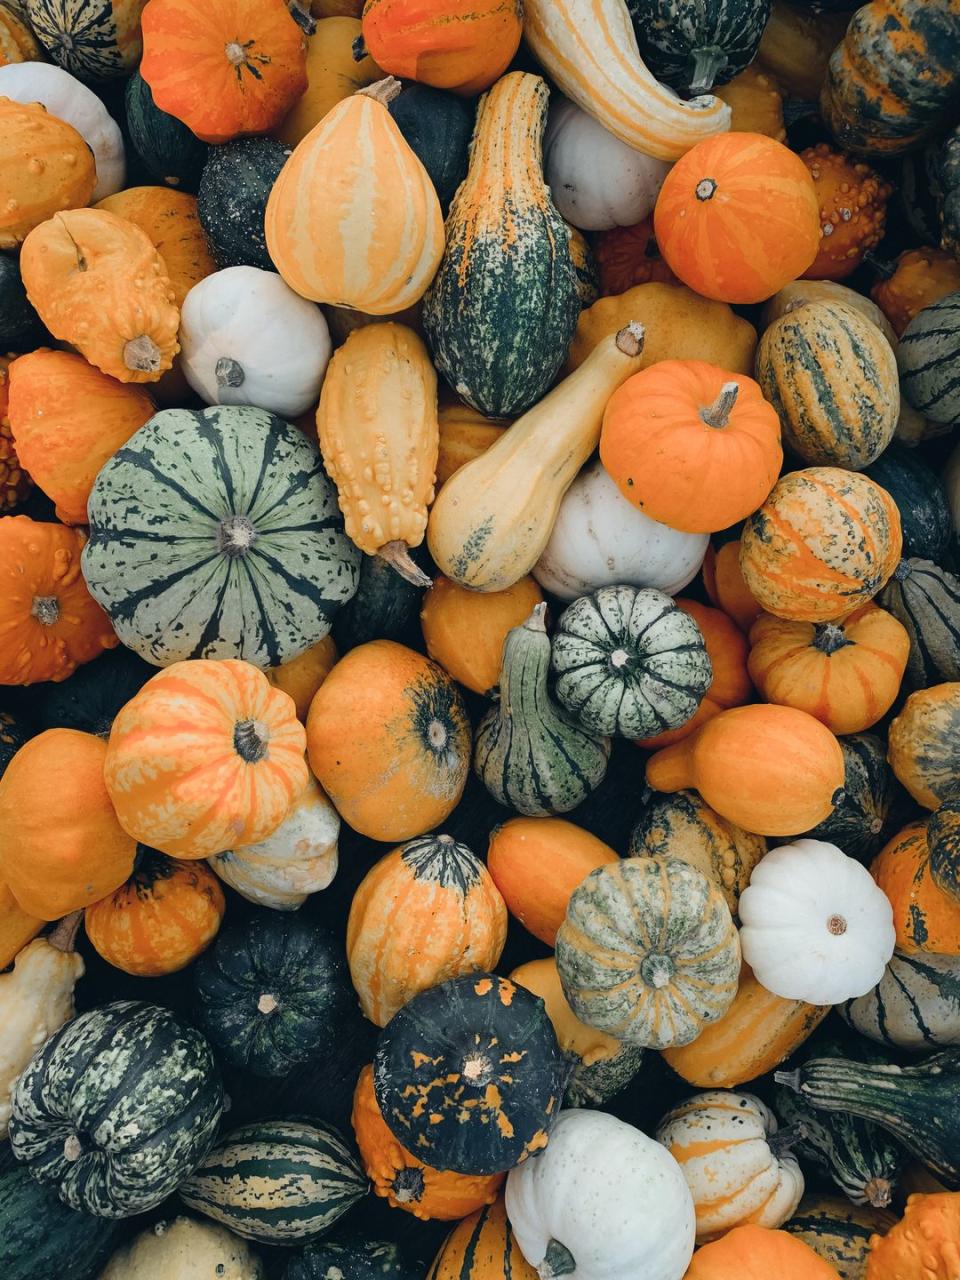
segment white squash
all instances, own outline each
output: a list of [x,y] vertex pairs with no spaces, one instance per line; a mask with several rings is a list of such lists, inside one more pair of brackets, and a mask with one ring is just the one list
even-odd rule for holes
[[777,1151],[777,1119],[767,1106],[752,1094],[714,1090],[695,1095],[665,1114],[655,1135],[677,1161],[691,1192],[696,1212],[696,1231],[699,1244],[716,1238],[735,1227],[748,1223],[775,1229],[791,1218],[804,1192],[804,1178],[796,1159],[785,1150]]
[[564,600],[573,600],[607,585],[628,585],[655,588],[673,596],[697,575],[709,545],[708,535],[680,532],[649,518],[621,495],[616,485],[597,459],[582,471],[565,495],[547,545],[532,574],[544,589]]
[[0,974],[0,1118],[0,1140],[7,1134],[11,1112],[11,1095],[17,1080],[33,1056],[48,1038],[74,1015],[74,986],[85,970],[83,960],[73,949],[77,931],[82,920],[82,912],[76,912],[64,919],[50,935],[32,940],[17,954],[12,971]]
[[340,816],[312,775],[305,788],[282,824],[265,839],[255,844],[222,853],[207,860],[219,877],[249,901],[278,910],[297,910],[309,894],[326,889],[337,874]]
[[894,951],[895,933],[891,903],[866,868],[834,845],[817,840],[801,839],[768,852],[752,871],[750,883],[739,901],[743,958],[764,988],[782,998],[824,1006],[864,995],[879,982]]
[[125,185],[125,152],[121,130],[97,95],[69,72],[56,65],[39,62],[24,62],[0,66],[0,95],[21,103],[41,103],[50,114],[70,124],[84,138],[94,155],[97,181],[91,204],[123,189]]
[[191,387],[209,405],[252,405],[286,417],[296,417],[315,407],[332,348],[327,324],[319,308],[290,289],[278,274],[248,266],[234,266],[216,272],[197,283],[186,296],[181,313],[181,366]]
[[179,1217],[170,1222],[160,1222],[146,1229],[113,1253],[98,1280],[263,1280],[264,1272],[262,1263],[247,1243],[230,1232],[226,1227],[210,1222]]
[[579,1280],[681,1280],[693,1253],[695,1216],[692,1198],[680,1167],[666,1149],[634,1127],[603,1111],[572,1109],[561,1111],[544,1152],[509,1171],[506,1188],[506,1211],[522,1254],[544,1280],[563,1275]]
[[544,165],[546,180],[557,208],[567,222],[583,230],[602,230],[639,223],[651,213],[670,166],[667,162],[647,156],[627,145],[572,102],[555,96],[551,104],[544,139]]

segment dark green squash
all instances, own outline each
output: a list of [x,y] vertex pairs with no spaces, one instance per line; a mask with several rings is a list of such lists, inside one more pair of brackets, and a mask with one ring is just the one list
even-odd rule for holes
[[843,795],[829,816],[815,828],[806,833],[806,837],[835,844],[850,856],[866,863],[877,853],[886,841],[893,825],[892,809],[896,790],[895,779],[886,759],[885,743],[874,734],[862,733],[839,738],[844,758],[845,774]]
[[930,816],[927,823],[927,840],[929,852],[929,865],[931,878],[943,893],[960,902],[960,798],[955,794],[948,797]]
[[375,1093],[385,1122],[400,1143],[434,1168],[484,1176],[510,1168],[546,1147],[549,1131],[558,1113],[568,1070],[542,1000],[506,979],[483,973],[453,979],[417,995],[395,1014],[380,1035],[374,1066]]
[[942,247],[960,257],[960,125],[951,132],[943,143],[938,157],[938,172],[940,196],[939,218]]
[[264,214],[269,194],[290,152],[278,141],[264,136],[238,139],[209,149],[199,185],[197,212],[213,255],[219,267],[247,265],[271,271],[275,270],[266,247],[264,224]]
[[123,77],[131,72],[140,56],[141,41],[128,32],[132,17],[139,28],[139,12],[142,6],[135,0],[36,0],[25,0],[25,9],[31,28],[54,62],[81,80],[94,82]]
[[355,1241],[342,1242],[325,1239],[307,1246],[289,1261],[283,1275],[283,1280],[422,1280],[422,1269],[411,1266],[403,1256],[395,1243],[381,1240],[359,1239]]
[[848,1001],[837,1007],[842,1018],[858,1033],[880,1044],[915,1052],[960,1045],[960,958],[920,952],[910,954],[895,951],[878,985],[862,996]]
[[931,421],[945,425],[953,425],[960,420],[960,292],[954,292],[918,312],[910,322],[901,337],[898,352],[901,391],[911,406]]
[[945,489],[938,475],[911,450],[895,444],[864,470],[864,474],[888,491],[900,511],[904,557],[940,561],[949,543],[952,531],[951,515]]
[[[363,554],[360,565],[359,583],[355,594],[335,616],[332,633],[340,654],[375,639],[387,639],[414,645],[420,642],[419,613],[424,589],[401,577],[382,556]],[[412,551],[412,558],[422,570],[425,545]]]
[[476,105],[473,100],[448,92],[410,81],[389,104],[389,111],[408,144],[423,164],[434,185],[444,214],[460,184],[467,175],[469,146],[474,124]]
[[713,0],[707,5],[701,0],[628,0],[628,6],[643,61],[655,77],[683,94],[707,94],[713,86],[727,83],[746,68],[754,59],[772,8],[772,0]]
[[880,595],[879,603],[897,618],[907,630],[911,644],[906,676],[907,685],[918,688],[960,679],[960,581],[951,573],[927,559],[902,560]]
[[37,345],[36,341],[44,331],[38,315],[28,300],[19,269],[19,257],[11,253],[0,253],[0,351],[17,351],[28,345]]
[[18,750],[26,743],[28,736],[12,713],[5,711],[0,711],[0,777]]
[[54,1276],[59,1280],[92,1280],[112,1248],[119,1228],[119,1222],[72,1210],[62,1203],[55,1193],[40,1185],[21,1165],[0,1174],[0,1275],[5,1280],[49,1280]]
[[127,83],[124,99],[126,132],[130,147],[154,181],[179,189],[196,191],[210,147],[196,137],[181,121],[156,107],[150,89],[137,70]]
[[843,1198],[814,1195],[804,1196],[793,1216],[781,1228],[795,1236],[811,1248],[836,1271],[840,1280],[866,1280],[866,1270],[870,1239],[874,1234],[885,1234],[898,1219],[894,1213],[863,1206],[855,1206]]
[[158,669],[124,646],[119,646],[92,662],[79,667],[67,681],[39,686],[37,713],[39,729],[68,728],[107,737],[116,714],[142,687]]
[[901,157],[897,166],[891,210],[897,210],[909,234],[908,244],[935,245],[939,240],[940,212],[939,148],[936,142],[930,142],[916,151],[910,152]]

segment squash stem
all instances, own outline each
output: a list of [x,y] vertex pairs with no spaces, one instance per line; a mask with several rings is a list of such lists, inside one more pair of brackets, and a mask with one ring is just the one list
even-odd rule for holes
[[522,625],[527,630],[540,633],[546,633],[546,616],[547,606],[545,602],[541,602],[536,605],[529,616]]
[[819,652],[828,656],[853,643],[847,637],[842,626],[835,624],[827,623],[825,624],[816,624],[812,647]]
[[57,950],[66,953],[75,950],[75,944],[80,925],[83,918],[83,912],[78,910],[62,918],[47,937],[46,942]]
[[739,393],[739,385],[733,381],[724,383],[716,399],[711,405],[700,410],[701,419],[707,426],[717,429],[722,429],[728,425],[729,417],[737,401]]
[[419,588],[428,588],[432,586],[432,579],[418,567],[410,555],[408,545],[398,539],[387,543],[378,550],[377,554],[396,572],[404,579]]
[[773,1074],[775,1083],[780,1084],[799,1094],[801,1091],[801,1074],[798,1068],[791,1071],[777,1071]]
[[288,9],[293,19],[307,38],[315,34],[317,26],[317,19],[313,17],[308,6],[304,7],[296,0],[288,0]]
[[45,626],[52,626],[58,622],[60,615],[59,599],[55,596],[38,596],[33,599],[31,610],[31,616]]
[[536,1267],[540,1280],[554,1280],[558,1277],[574,1273],[576,1269],[576,1262],[570,1251],[560,1242],[555,1239],[550,1239],[544,1258]]
[[615,339],[617,348],[624,354],[630,357],[636,357],[642,354],[645,340],[645,328],[643,324],[637,321],[631,321],[617,332]]
[[698,95],[711,90],[719,74],[728,61],[727,53],[717,46],[708,46],[694,50],[692,54],[693,68],[689,89],[691,94]]
[[245,379],[245,373],[241,363],[230,357],[222,357],[216,361],[215,370],[215,376],[218,387],[238,387],[242,385]]
[[873,1177],[864,1185],[864,1194],[869,1204],[876,1208],[886,1208],[892,1202],[892,1186],[889,1179],[881,1177]]
[[126,342],[123,351],[123,356],[125,367],[132,371],[155,373],[159,372],[161,363],[161,353],[159,348],[152,338],[146,334],[142,334],[137,337]]
[[402,87],[400,82],[396,77],[388,76],[358,91],[354,96],[367,96],[385,107],[400,93]]
[[233,738],[235,750],[244,762],[254,764],[260,761],[267,755],[269,739],[269,730],[267,725],[259,721],[248,719],[235,723]]

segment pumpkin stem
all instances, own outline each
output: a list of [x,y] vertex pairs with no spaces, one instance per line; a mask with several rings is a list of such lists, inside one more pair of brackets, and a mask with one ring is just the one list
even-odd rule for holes
[[428,588],[432,586],[432,579],[418,567],[410,555],[408,545],[398,539],[387,543],[378,550],[377,554],[389,564],[403,579],[420,588]]
[[421,1201],[425,1188],[425,1181],[422,1171],[417,1168],[403,1168],[397,1172],[392,1183],[392,1194],[399,1204],[404,1204]]
[[362,34],[352,42],[352,56],[354,61],[359,63],[368,56],[366,46]]
[[356,96],[367,96],[385,107],[400,93],[402,86],[400,80],[391,75],[357,91]]
[[636,357],[642,354],[645,340],[645,328],[643,324],[637,321],[632,321],[617,332],[615,340],[616,345],[621,352],[630,357]]
[[234,747],[238,755],[247,763],[256,764],[268,754],[269,730],[267,725],[260,721],[249,719],[236,722],[234,729]]
[[711,90],[719,74],[727,62],[727,54],[717,46],[709,46],[692,51],[693,70],[689,86],[690,93],[696,95],[702,94]]
[[576,1263],[572,1254],[565,1246],[555,1239],[551,1239],[548,1244],[544,1259],[537,1265],[536,1270],[541,1280],[554,1280],[559,1277],[573,1273],[576,1269]]
[[529,616],[522,625],[524,629],[539,633],[546,633],[546,614],[547,606],[545,602],[541,602],[536,605]]
[[161,352],[154,340],[148,334],[142,334],[137,337],[126,342],[123,351],[123,356],[125,367],[132,371],[155,373],[159,372],[161,363]]
[[867,1182],[864,1187],[864,1194],[869,1204],[876,1208],[886,1208],[892,1202],[892,1186],[888,1178],[874,1177]]
[[63,1148],[63,1155],[65,1159],[72,1162],[78,1159],[82,1153],[82,1145],[79,1138],[76,1134],[70,1134],[65,1140]]
[[59,951],[67,953],[74,950],[77,935],[83,916],[83,912],[78,910],[62,918],[46,938],[47,943]]
[[815,624],[815,633],[812,644],[813,648],[828,656],[853,643],[847,638],[842,626],[830,623]]
[[58,622],[60,615],[60,608],[58,598],[54,596],[44,597],[38,596],[33,599],[31,610],[31,616],[45,626],[52,626]]
[[236,41],[232,41],[227,43],[224,47],[226,57],[232,66],[237,67],[241,66],[246,60],[246,55],[242,44]]
[[275,1012],[279,1007],[279,1003],[274,995],[270,993],[264,993],[260,995],[257,1004],[257,1008],[260,1013],[267,1016]]
[[704,178],[695,186],[695,195],[698,201],[702,202],[711,199],[717,191],[718,184],[713,178]]
[[490,1060],[486,1055],[475,1051],[464,1058],[461,1070],[462,1077],[469,1084],[478,1088],[483,1088],[493,1080],[493,1066]]
[[703,422],[711,428],[721,429],[727,426],[730,415],[737,401],[739,393],[739,385],[735,382],[725,382],[722,387],[716,399],[709,407],[701,408],[700,415]]
[[799,1069],[795,1069],[790,1071],[779,1070],[774,1072],[774,1079],[775,1083],[783,1085],[798,1094],[802,1092],[801,1087],[801,1074]]
[[245,371],[238,361],[229,357],[220,357],[215,366],[215,375],[218,387],[238,387],[242,385],[245,379]]
[[842,916],[838,914],[832,914],[827,921],[827,928],[829,933],[833,936],[842,936],[847,932],[848,926],[847,920]]
[[231,558],[246,554],[256,539],[257,531],[252,521],[245,514],[235,514],[220,521],[217,532],[218,547],[221,552]]
[[288,0],[288,8],[291,16],[306,36],[311,37],[316,33],[317,21],[307,8],[302,7],[298,0]]
[[902,558],[894,571],[893,577],[897,582],[902,582],[908,579],[912,573],[912,568],[908,559]]

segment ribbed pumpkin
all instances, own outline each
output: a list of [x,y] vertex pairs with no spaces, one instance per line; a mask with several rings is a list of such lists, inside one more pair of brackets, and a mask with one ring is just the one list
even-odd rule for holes
[[928,560],[906,559],[901,561],[880,597],[881,603],[904,625],[910,640],[910,654],[906,668],[909,685],[919,688],[942,682],[960,680],[960,579]]
[[478,411],[458,400],[440,403],[438,413],[440,439],[437,466],[436,486],[438,490],[459,468],[483,453],[498,439],[509,424],[508,420],[487,418]]
[[434,275],[444,247],[443,220],[437,196],[426,170],[403,138],[386,106],[398,83],[387,79],[338,103],[295,148],[271,190],[265,213],[266,244],[274,265],[289,286],[312,301],[351,307],[369,314],[390,315],[420,300]]
[[81,135],[69,124],[48,113],[40,103],[23,104],[0,96],[0,250],[17,249],[31,230],[63,210],[85,206],[91,199],[96,181],[94,157]]
[[439,1250],[427,1275],[427,1280],[506,1280],[535,1280],[538,1274],[522,1255],[507,1218],[502,1196],[489,1206],[466,1218],[454,1228]]
[[841,1017],[859,1034],[879,1043],[893,1048],[924,1052],[960,1044],[960,957],[917,952],[896,951],[888,964],[884,976],[873,990],[860,997],[847,1001],[837,1009]]
[[381,78],[382,72],[371,57],[354,58],[354,45],[362,33],[358,18],[346,15],[323,17],[317,22],[315,31],[307,37],[306,58],[307,87],[284,117],[282,123],[273,129],[273,135],[287,147],[295,147],[328,113],[338,103]]
[[894,571],[901,555],[902,539],[899,512],[890,496],[878,485],[861,475],[837,468],[817,467],[789,473],[780,480],[764,504],[746,523],[741,540],[740,565],[747,588],[764,610],[777,616],[799,621],[828,622],[843,619],[879,592]]
[[96,0],[91,4],[76,5],[60,0],[16,0],[16,7],[25,12],[37,37],[56,63],[83,80],[101,81],[123,77],[135,67],[141,55],[141,15],[147,0]]
[[890,900],[893,909],[897,950],[909,955],[919,952],[927,952],[942,956],[960,956],[960,904],[941,889],[932,878],[926,823],[916,822],[907,826],[886,845],[871,865],[871,873]]
[[960,291],[956,291],[919,311],[904,330],[897,352],[902,394],[911,406],[933,422],[947,426],[955,422],[960,411],[957,371],[958,336],[960,332]]
[[916,451],[898,443],[886,451],[865,473],[888,491],[900,510],[904,557],[940,562],[945,556],[952,534],[952,520],[947,492],[948,472],[944,469],[943,479]]
[[879,243],[885,233],[886,203],[892,193],[893,188],[863,162],[855,162],[823,142],[801,151],[800,156],[807,166],[814,181],[820,214],[822,238],[818,255],[804,273],[807,278],[841,280],[852,274],[863,260],[865,254]]
[[898,337],[918,312],[949,294],[960,290],[960,263],[953,254],[945,250],[925,246],[921,248],[907,250],[900,254],[894,263],[871,262],[880,273],[880,278],[870,291],[872,298],[882,310]]
[[436,578],[424,597],[420,617],[422,631],[428,654],[461,684],[477,693],[484,694],[494,690],[498,683],[504,642],[510,630],[524,621],[543,598],[539,587],[533,578],[525,577],[504,591],[479,593],[471,591],[441,575]]
[[734,1228],[719,1239],[706,1244],[696,1252],[683,1280],[768,1280],[772,1275],[781,1280],[836,1280],[836,1271],[801,1241],[783,1230],[767,1228],[754,1224],[746,1224]]
[[653,233],[652,214],[641,222],[627,227],[615,227],[597,234],[595,252],[600,275],[600,292],[602,296],[618,295],[640,285],[652,282],[676,283],[676,277],[661,257]]
[[947,682],[913,693],[890,726],[888,737],[888,759],[899,782],[906,788],[917,803],[932,811],[952,795],[960,765],[960,683]]
[[95,207],[115,214],[138,226],[147,236],[162,258],[174,293],[175,304],[179,309],[190,289],[217,269],[217,265],[210,251],[198,216],[196,196],[161,186],[139,186],[129,188],[100,200]]
[[702,572],[705,590],[711,602],[733,619],[740,631],[746,633],[763,610],[746,585],[740,565],[741,544],[738,539],[718,546],[711,545],[704,559]]

